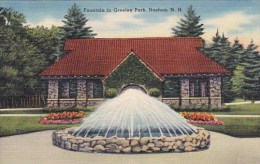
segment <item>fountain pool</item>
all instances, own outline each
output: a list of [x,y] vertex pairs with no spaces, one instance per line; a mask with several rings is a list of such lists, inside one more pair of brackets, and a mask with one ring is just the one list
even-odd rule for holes
[[100,105],[97,110],[87,117],[80,127],[76,128],[72,128],[54,132],[53,135],[53,144],[62,148],[70,150],[92,152],[128,153],[151,152],[183,152],[199,150],[208,148],[210,143],[210,135],[206,130],[199,128],[187,123],[185,119],[167,105],[137,89],[127,89],[118,96],[113,99],[107,101]]

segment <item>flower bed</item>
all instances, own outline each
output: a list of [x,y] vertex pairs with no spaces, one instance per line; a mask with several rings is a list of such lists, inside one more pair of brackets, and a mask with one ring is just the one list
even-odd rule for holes
[[78,123],[83,121],[83,120],[82,116],[83,118],[84,112],[82,111],[78,112],[68,112],[56,113],[52,113],[48,114],[43,118],[40,120],[41,125],[42,124],[71,124]]
[[223,123],[223,121],[217,120],[214,114],[210,113],[212,114],[205,113],[195,112],[182,112],[181,114],[186,120],[187,118],[187,122],[191,124],[209,124],[222,125]]

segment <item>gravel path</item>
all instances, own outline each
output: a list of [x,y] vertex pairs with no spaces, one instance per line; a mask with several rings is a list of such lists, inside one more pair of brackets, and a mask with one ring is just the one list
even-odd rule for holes
[[167,164],[180,163],[184,164],[188,163],[197,164],[207,163],[214,164],[230,164],[234,163],[239,164],[259,164],[260,160],[260,138],[236,138],[225,135],[219,133],[211,132],[212,140],[211,146],[208,150],[199,152],[182,153],[148,154],[103,154],[87,153],[67,151],[59,148],[52,145],[51,140],[51,135],[52,131],[42,131],[44,132],[39,132],[21,135],[0,138],[0,163],[3,164],[76,164],[110,164],[143,164],[150,163]]

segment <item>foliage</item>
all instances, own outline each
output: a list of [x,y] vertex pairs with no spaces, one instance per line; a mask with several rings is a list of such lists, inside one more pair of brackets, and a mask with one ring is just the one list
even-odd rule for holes
[[237,37],[234,41],[234,43],[231,48],[231,53],[233,56],[233,60],[234,68],[238,66],[238,64],[239,66],[242,60],[245,56],[245,51],[243,46],[238,39]]
[[150,96],[157,97],[159,97],[161,95],[161,91],[157,88],[150,88],[148,91]]
[[155,87],[160,89],[161,87],[161,83],[159,78],[149,69],[147,67],[136,54],[133,53],[128,56],[126,60],[117,67],[104,81],[105,86],[108,88],[115,88],[120,89],[123,85],[132,83],[142,85],[149,89]]
[[75,112],[80,111],[89,112],[93,112],[96,108],[93,106],[84,107],[82,106],[76,107],[78,106],[71,106],[69,107],[47,107],[43,108],[43,112],[45,113],[58,112],[65,112],[63,111],[69,112],[73,112],[73,111]]
[[71,8],[68,9],[67,13],[68,14],[64,16],[65,20],[61,21],[65,24],[62,27],[62,31],[60,35],[58,48],[59,50],[59,56],[57,57],[63,57],[65,54],[64,49],[65,41],[68,39],[74,39],[89,38],[93,38],[96,34],[93,33],[93,30],[91,30],[91,27],[86,27],[86,24],[88,20],[83,13],[78,5],[74,4]]
[[118,89],[114,88],[110,88],[106,90],[105,93],[105,97],[108,98],[112,98],[116,97],[118,93]]
[[36,26],[38,27],[31,28],[27,28],[28,37],[27,35],[27,37],[31,44],[32,43],[39,51],[41,56],[43,56],[46,62],[46,66],[48,66],[54,63],[57,58],[57,54],[58,38],[61,31],[61,30],[59,27],[53,26],[51,28],[47,28],[43,26]]
[[[205,54],[223,66],[231,71],[231,75],[233,75],[233,71],[235,68],[237,64],[238,58],[239,58],[237,54],[235,56],[233,53],[231,48],[231,44],[228,40],[228,38],[224,36],[224,33],[221,37],[219,34],[217,29],[216,35],[212,38],[212,41],[213,43],[204,47],[203,50]],[[224,102],[230,102],[234,99],[235,95],[233,91],[232,90],[232,85],[231,76],[225,76],[227,77],[223,77],[222,92],[222,97],[224,100]]]
[[177,112],[228,112],[230,111],[230,107],[228,106],[217,107],[203,106],[176,106],[172,104],[173,105],[170,105],[171,108]]
[[254,102],[255,99],[260,98],[260,56],[258,51],[257,50],[258,46],[256,46],[251,40],[251,42],[248,46],[245,53],[245,57],[243,59],[242,64],[244,67],[244,74],[245,78],[244,81],[243,92],[246,97],[247,98],[251,99]]
[[239,67],[238,65],[234,71],[233,76],[231,80],[233,85],[232,84],[232,89],[233,93],[235,93],[237,97],[243,97],[244,94],[243,93],[244,80],[245,78],[243,71],[244,73],[244,67],[239,65]]
[[197,16],[194,9],[193,8],[191,4],[187,10],[187,11],[184,15],[185,19],[180,18],[180,22],[177,23],[180,25],[175,28],[172,28],[174,36],[177,37],[197,37],[202,35],[204,34],[203,30],[205,30],[202,28],[203,24],[200,24],[200,20],[201,20],[200,16]]
[[22,25],[25,21],[25,17],[21,14],[10,9],[0,8],[0,17],[4,18],[4,21],[0,23],[1,38],[0,49],[0,67],[1,69],[0,74],[1,82],[0,87],[1,97],[17,96],[24,95],[37,91],[41,87],[39,84],[40,79],[36,76],[44,69],[45,62],[43,57],[39,55],[38,49],[33,46],[26,38],[26,34],[25,29]]

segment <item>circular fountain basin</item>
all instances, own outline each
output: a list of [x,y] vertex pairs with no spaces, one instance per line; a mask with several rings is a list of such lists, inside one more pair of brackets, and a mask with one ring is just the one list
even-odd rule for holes
[[73,135],[77,128],[69,128],[67,129],[53,132],[52,139],[54,145],[67,150],[84,152],[113,153],[145,153],[158,152],[156,153],[163,152],[187,152],[203,150],[209,148],[210,142],[210,136],[209,132],[201,128],[197,128],[197,132],[190,135],[186,135],[171,137],[141,137],[125,138],[121,138],[114,136],[108,138],[100,136],[92,137],[94,138],[86,137],[78,137]]
[[86,118],[79,128],[61,130],[53,133],[53,144],[59,147],[69,150],[87,152],[121,153],[169,152],[186,152],[199,150],[208,148],[210,143],[210,135],[206,130],[199,128],[187,123],[187,121],[167,105],[137,89],[130,88],[124,91],[118,96],[101,104],[96,111]]

